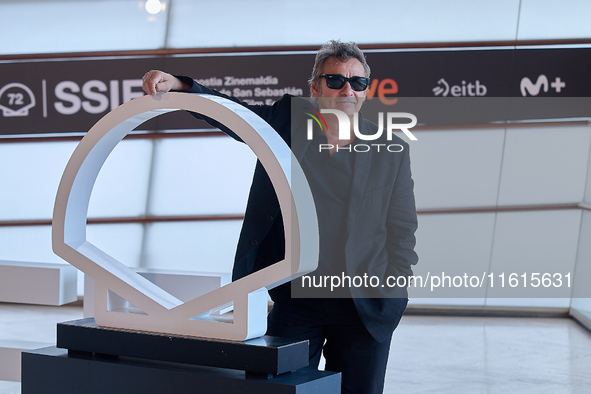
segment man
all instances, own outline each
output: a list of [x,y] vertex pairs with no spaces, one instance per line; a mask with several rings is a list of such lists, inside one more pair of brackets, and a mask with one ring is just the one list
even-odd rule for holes
[[[320,49],[317,55],[310,83],[312,102],[317,103],[317,110],[339,110],[349,118],[351,129],[348,137],[340,138],[338,117],[334,114],[324,112],[325,128],[314,128],[312,136],[308,135],[299,114],[294,114],[293,108],[313,107],[312,103],[286,95],[271,106],[250,106],[242,103],[267,121],[290,146],[305,173],[314,197],[319,223],[320,250],[318,275],[378,276],[384,284],[387,278],[412,275],[411,265],[417,263],[414,234],[417,224],[408,148],[408,144],[396,137],[387,143],[397,143],[402,149],[396,152],[382,151],[357,152],[350,147],[359,139],[353,131],[356,115],[365,100],[370,71],[364,55],[355,44],[332,41]],[[301,282],[295,281],[269,291],[274,304],[268,318],[268,334],[310,341],[310,367],[317,368],[322,351],[326,360],[325,369],[342,372],[342,393],[382,393],[392,333],[399,322],[407,303],[406,288],[346,288],[335,298],[328,298],[326,291],[316,298],[310,298]],[[273,187],[261,164],[257,163],[234,264],[233,278],[237,279],[283,259],[285,251],[282,219]],[[151,95],[171,90],[222,95],[195,82],[189,77],[177,77],[153,69],[144,76],[143,89]],[[359,116],[358,130],[363,134],[374,135],[378,127]],[[207,120],[236,138],[232,132],[216,122]],[[293,297],[292,288],[303,298]]]

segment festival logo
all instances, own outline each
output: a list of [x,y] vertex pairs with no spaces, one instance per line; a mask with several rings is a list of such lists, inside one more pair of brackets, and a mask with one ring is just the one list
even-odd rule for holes
[[29,109],[36,105],[35,97],[30,88],[23,84],[19,83],[11,83],[4,86],[0,91],[0,109],[4,117],[24,117],[29,115]]

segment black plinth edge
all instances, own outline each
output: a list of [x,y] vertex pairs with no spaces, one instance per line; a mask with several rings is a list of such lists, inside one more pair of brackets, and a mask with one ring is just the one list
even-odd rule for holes
[[67,350],[50,347],[22,353],[22,394],[79,394],[130,393],[152,394],[173,393],[177,394],[190,393],[210,394],[229,393],[252,394],[322,394],[341,393],[340,373],[313,370],[305,368],[269,379],[250,379],[241,371],[149,360],[140,360],[131,358],[105,359],[92,355],[85,357],[71,356]]
[[270,374],[276,375],[306,367],[308,363],[309,352],[308,341],[294,342],[281,338],[266,336],[242,342],[238,342],[156,333],[98,326],[93,318],[86,318],[57,324],[57,347],[69,350],[71,355],[82,353],[92,353],[101,355],[120,356],[212,367],[232,369],[245,371],[255,376]]

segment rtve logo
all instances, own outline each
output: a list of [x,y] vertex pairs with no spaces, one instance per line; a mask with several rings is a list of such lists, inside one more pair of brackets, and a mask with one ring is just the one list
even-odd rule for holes
[[393,105],[397,103],[398,99],[391,97],[386,97],[386,95],[398,94],[398,87],[397,82],[393,79],[389,78],[385,78],[381,80],[376,78],[371,80],[371,85],[367,88],[366,95],[367,99],[370,100],[377,96],[381,103],[385,105]]
[[523,97],[527,97],[528,92],[530,96],[537,96],[542,88],[544,92],[548,92],[549,86],[554,89],[556,93],[560,93],[562,89],[566,87],[566,83],[562,81],[560,77],[556,77],[554,82],[549,84],[548,78],[543,74],[538,76],[535,84],[527,77],[522,78],[520,85],[520,90]]

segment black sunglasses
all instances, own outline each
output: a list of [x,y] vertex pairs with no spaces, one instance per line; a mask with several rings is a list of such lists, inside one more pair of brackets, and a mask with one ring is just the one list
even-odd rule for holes
[[368,87],[369,83],[369,78],[356,76],[349,78],[344,77],[343,75],[337,74],[323,74],[318,77],[321,78],[325,78],[327,86],[331,89],[340,89],[344,86],[346,82],[349,82],[352,90],[357,91],[364,91]]

